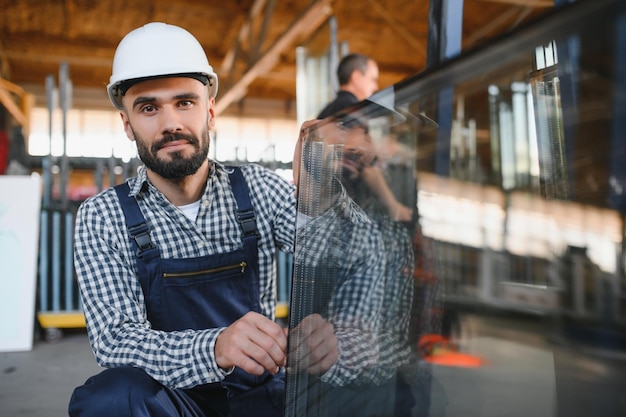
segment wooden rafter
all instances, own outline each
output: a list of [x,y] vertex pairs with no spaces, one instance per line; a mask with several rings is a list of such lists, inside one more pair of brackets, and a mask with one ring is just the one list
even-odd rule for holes
[[10,77],[10,69],[8,61],[8,58],[5,53],[5,48],[4,48],[2,43],[2,39],[0,39],[0,78],[5,77]]
[[472,45],[489,36],[495,33],[502,33],[506,27],[511,28],[515,27],[519,22],[522,19],[531,11],[531,8],[525,7],[523,8],[519,7],[515,7],[504,12],[492,20],[487,24],[472,33],[466,40],[467,45]]
[[501,3],[528,7],[535,8],[550,8],[555,6],[555,0],[481,0],[487,2]]
[[267,74],[275,65],[281,53],[288,47],[294,44],[296,39],[307,36],[314,32],[327,19],[331,12],[330,4],[333,0],[317,0],[312,3],[307,10],[294,21],[290,26],[249,68],[233,86],[218,97],[216,107],[216,113],[219,114],[226,109],[229,105],[238,100],[245,95],[248,86],[258,77]]
[[88,54],[88,48],[81,49],[79,55],[67,55],[55,53],[47,53],[44,45],[40,49],[29,51],[4,51],[3,56],[9,59],[18,59],[24,61],[28,61],[44,63],[52,63],[59,64],[62,62],[67,62],[71,65],[77,65],[89,67],[106,68],[111,68],[112,58],[108,57],[104,58],[95,57]]
[[28,138],[28,134],[30,127],[30,112],[34,102],[34,97],[30,94],[20,87],[0,77],[0,103],[13,117],[22,127],[24,132],[24,136]]
[[231,74],[234,69],[234,64],[239,54],[241,46],[248,36],[251,31],[252,22],[255,20],[264,7],[267,0],[256,0],[251,8],[246,21],[242,24],[235,42],[227,52],[222,62],[220,73],[225,75],[227,74]]
[[[300,43],[311,40],[302,35],[297,38],[285,32],[301,14],[320,0],[258,0],[214,2],[154,0],[147,2],[126,2],[122,0],[102,0],[94,3],[77,0],[60,0],[49,2],[12,1],[2,11],[7,17],[0,20],[0,76],[30,91],[37,91],[38,102],[45,102],[42,86],[47,75],[54,74],[61,63],[66,62],[72,70],[73,85],[93,90],[93,106],[107,107],[109,103],[103,88],[110,76],[111,66],[117,42],[128,30],[150,21],[164,21],[189,28],[201,43],[219,77],[218,108],[230,104],[243,94],[255,99],[282,100],[296,96],[296,48]],[[329,0],[325,3],[341,23],[340,37],[354,49],[364,51],[380,60],[380,84],[388,85],[413,74],[424,66],[427,45],[424,38],[428,28],[428,8],[413,2],[407,14],[407,0]],[[554,0],[523,0],[524,6],[518,4],[521,0],[464,0],[464,47],[495,36],[550,10]],[[302,33],[306,32],[308,26],[317,33],[316,23],[301,17]],[[328,47],[327,30],[317,38],[316,47]],[[290,37],[291,43],[281,48],[280,42]],[[275,59],[269,69],[263,70],[271,59]],[[102,25],[102,21],[112,21],[115,25]]]
[[275,0],[270,0],[266,7],[263,20],[261,24],[261,27],[256,37],[256,42],[254,42],[254,35],[251,31],[250,36],[250,62],[257,59],[261,51],[262,45],[264,44],[268,29],[271,23],[271,18],[274,12]]
[[386,8],[379,4],[377,0],[369,0],[369,2],[373,8],[389,25],[399,35],[414,48],[415,52],[421,56],[421,58],[426,59],[427,51],[424,42],[421,42],[395,18],[389,12]]

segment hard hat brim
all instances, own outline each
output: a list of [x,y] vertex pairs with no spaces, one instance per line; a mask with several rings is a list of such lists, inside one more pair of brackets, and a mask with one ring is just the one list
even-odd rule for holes
[[179,74],[169,74],[136,78],[127,80],[123,80],[109,85],[107,89],[110,100],[117,109],[123,110],[122,99],[130,87],[138,83],[154,79],[183,77],[196,79],[204,85],[208,87],[209,91],[209,97],[214,98],[217,93],[217,77],[204,73],[181,73]]

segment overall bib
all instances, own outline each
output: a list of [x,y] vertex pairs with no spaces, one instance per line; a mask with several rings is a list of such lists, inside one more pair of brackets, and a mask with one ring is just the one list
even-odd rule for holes
[[[242,228],[243,244],[241,248],[231,252],[186,259],[162,259],[158,248],[151,243],[148,227],[135,199],[128,195],[129,189],[127,182],[115,187],[125,216],[132,243],[137,250],[136,257],[140,281],[146,302],[148,318],[154,329],[168,331],[191,329],[197,330],[218,327],[226,327],[250,311],[260,312],[257,239],[255,215],[251,204],[247,185],[239,168],[228,167],[231,186],[237,202],[237,219]],[[212,413],[217,408],[220,412],[234,417],[255,416],[275,416],[282,415],[284,392],[284,372],[273,376],[266,372],[261,376],[255,376],[237,368],[220,383],[208,384],[184,391],[204,410],[206,405]]]

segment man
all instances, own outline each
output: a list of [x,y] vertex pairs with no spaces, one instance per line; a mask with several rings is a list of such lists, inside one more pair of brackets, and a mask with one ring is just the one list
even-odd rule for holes
[[[286,401],[286,412],[288,416],[309,417],[350,416],[355,415],[370,416],[383,414],[372,413],[373,407],[361,394],[361,385],[369,381],[368,374],[380,359],[378,331],[385,324],[380,321],[384,287],[383,242],[375,225],[347,194],[341,183],[341,159],[343,146],[356,131],[348,130],[334,120],[302,125],[308,133],[298,142],[294,159],[294,182],[298,185],[297,244],[294,254],[294,273],[292,285],[292,300],[299,300],[291,306],[289,325],[290,331]],[[327,355],[321,360],[310,350],[315,340],[335,341],[337,356]],[[332,334],[316,335],[324,321],[332,325]]]
[[339,90],[334,100],[327,105],[318,115],[317,119],[323,119],[351,105],[370,97],[374,92],[378,90],[378,83],[379,71],[376,62],[371,58],[365,55],[353,53],[347,55],[341,59],[337,69],[337,76],[339,84]]
[[[361,375],[363,396],[371,401],[369,408],[373,415],[411,415],[416,403],[412,392],[416,383],[414,350],[410,347],[411,320],[413,309],[414,284],[413,279],[414,256],[411,240],[411,230],[414,226],[409,221],[401,222],[395,220],[389,202],[396,201],[394,196],[390,200],[380,191],[385,189],[388,195],[393,195],[384,182],[376,187],[372,180],[371,165],[366,161],[374,155],[372,140],[366,128],[356,123],[352,123],[351,134],[345,144],[346,151],[343,156],[341,182],[347,193],[371,220],[381,237],[382,245],[378,255],[384,259],[383,281],[384,291],[379,321],[386,324],[378,329],[377,339],[379,343],[379,358],[376,365]],[[362,169],[354,169],[359,166],[366,166]],[[381,171],[381,180],[385,181]]]
[[273,321],[276,296],[272,272],[276,249],[292,250],[295,227],[295,187],[272,172],[257,166],[227,167],[208,159],[209,133],[215,124],[215,97],[219,81],[198,41],[184,29],[162,23],[150,23],[127,34],[116,50],[108,92],[113,105],[119,110],[127,138],[136,142],[139,155],[144,164],[137,176],[86,201],[77,212],[75,235],[75,265],[84,308],[89,339],[98,363],[106,369],[75,390],[69,405],[70,416],[281,416],[287,343],[286,332]]
[[[369,97],[378,90],[378,82],[379,70],[375,60],[363,54],[351,53],[342,58],[337,69],[337,76],[340,87],[334,100],[327,104],[318,115],[316,119],[325,119],[332,115],[340,117],[339,113],[352,105]],[[385,203],[393,219],[403,221],[411,221],[413,210],[398,201],[392,193],[387,184],[380,169],[376,164],[377,158],[369,158],[370,164],[355,166],[357,170],[354,174],[364,178],[369,188],[376,191],[379,196]],[[353,150],[348,149],[347,153]]]

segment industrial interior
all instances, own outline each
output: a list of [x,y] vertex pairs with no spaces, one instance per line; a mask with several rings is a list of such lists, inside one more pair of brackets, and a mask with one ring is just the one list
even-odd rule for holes
[[[348,110],[355,118],[364,116],[388,187],[397,199],[415,210],[411,220],[388,226],[397,233],[375,257],[410,263],[411,296],[398,295],[389,283],[380,301],[381,341],[372,374],[393,374],[393,385],[357,379],[350,385],[317,392],[311,378],[287,374],[284,416],[368,415],[387,416],[624,416],[626,408],[621,389],[626,381],[626,240],[623,156],[626,152],[626,9],[620,0],[311,0],[161,1],[0,1],[0,261],[18,281],[0,280],[0,312],[6,315],[0,340],[0,405],[9,416],[65,416],[72,390],[100,370],[91,352],[74,267],[74,224],[79,206],[89,198],[135,175],[142,163],[105,91],[115,50],[126,33],[149,22],[164,22],[186,28],[197,37],[219,79],[215,130],[211,132],[209,158],[231,165],[259,164],[292,181],[294,149],[301,124],[313,118],[337,93],[336,66],[348,52],[364,53],[378,62],[378,93]],[[323,257],[310,267],[313,239],[298,225],[295,251],[276,253],[276,321],[292,330],[325,293],[337,266]],[[334,170],[344,151],[331,138],[307,137],[302,166],[349,182]],[[298,184],[299,211],[315,219],[317,204],[333,198],[309,178]],[[329,254],[341,252],[346,231],[337,230]],[[320,285],[309,285],[310,269],[320,274]],[[377,102],[389,103],[390,112],[378,115]],[[408,392],[412,406],[403,410],[399,404]],[[367,212],[368,200],[353,199]],[[401,250],[406,231],[407,255]]]

